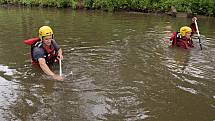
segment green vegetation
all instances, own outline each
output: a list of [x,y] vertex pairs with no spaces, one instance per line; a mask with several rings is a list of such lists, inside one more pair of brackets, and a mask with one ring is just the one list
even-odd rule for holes
[[133,11],[152,12],[165,12],[170,11],[171,7],[172,6],[173,6],[180,12],[190,12],[200,14],[202,15],[215,16],[215,0],[0,0],[0,4],[10,4],[31,6],[52,7],[70,7],[74,9],[80,8],[95,9],[99,9],[108,11],[129,10]]
[[76,9],[77,5],[77,0],[0,0],[0,4],[11,4],[18,5],[33,6],[48,7],[72,7],[74,9]]

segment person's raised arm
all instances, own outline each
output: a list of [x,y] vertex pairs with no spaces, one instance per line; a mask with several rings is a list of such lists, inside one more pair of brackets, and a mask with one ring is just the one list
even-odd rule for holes
[[192,19],[192,23],[191,23],[190,27],[192,30],[192,35],[196,33],[197,31],[196,27],[195,22],[197,19],[197,17],[193,17]]

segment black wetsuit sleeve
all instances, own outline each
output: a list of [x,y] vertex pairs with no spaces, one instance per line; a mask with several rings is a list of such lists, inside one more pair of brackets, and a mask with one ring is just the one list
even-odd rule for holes
[[38,47],[34,47],[32,51],[32,56],[33,60],[38,61],[39,58],[45,58],[44,55],[45,57],[45,53],[43,49]]
[[57,51],[61,48],[60,47],[55,40],[52,40],[52,43],[56,51]]

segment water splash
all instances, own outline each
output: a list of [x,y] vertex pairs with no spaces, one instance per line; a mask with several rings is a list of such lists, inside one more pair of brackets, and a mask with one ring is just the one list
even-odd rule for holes
[[196,94],[199,93],[195,90],[191,88],[181,87],[183,86],[176,86],[179,88],[185,91],[189,92],[193,94]]
[[0,65],[0,71],[4,73],[4,75],[12,76],[13,75],[16,73],[16,69],[9,69],[9,67],[8,66]]

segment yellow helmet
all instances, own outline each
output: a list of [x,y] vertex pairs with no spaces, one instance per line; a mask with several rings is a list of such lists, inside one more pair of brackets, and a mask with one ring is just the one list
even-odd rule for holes
[[192,29],[191,28],[187,26],[184,26],[180,28],[180,32],[181,36],[185,36],[187,34],[185,33],[192,32]]
[[54,34],[53,36],[53,32],[52,29],[48,26],[42,26],[39,30],[39,37],[42,41],[43,37],[48,36],[52,36],[53,39]]

